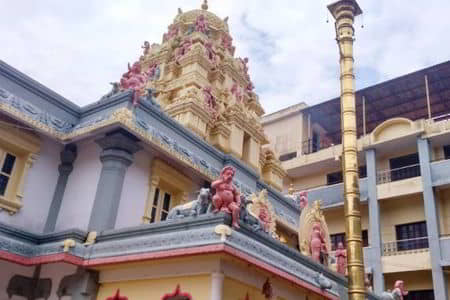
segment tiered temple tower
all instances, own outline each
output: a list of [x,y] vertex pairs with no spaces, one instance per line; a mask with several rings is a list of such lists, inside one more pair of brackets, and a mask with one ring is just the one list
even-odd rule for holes
[[[265,181],[279,190],[282,188],[282,179],[286,174],[272,150],[263,146],[269,143],[261,125],[260,118],[264,112],[249,75],[248,58],[235,57],[235,49],[227,22],[228,18],[222,19],[208,11],[208,4],[205,0],[200,9],[183,12],[180,8],[172,24],[168,25],[168,32],[163,35],[161,44],[144,43],[143,54],[122,78],[120,88],[124,89],[133,88],[139,96],[146,95],[151,88],[153,96],[166,113],[208,142],[225,153],[229,153],[241,160],[261,174]],[[137,76],[138,85],[133,83],[133,71]]]

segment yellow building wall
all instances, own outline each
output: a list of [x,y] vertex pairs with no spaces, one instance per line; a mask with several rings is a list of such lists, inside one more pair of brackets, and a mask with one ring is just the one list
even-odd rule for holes
[[140,280],[106,283],[100,284],[97,300],[103,300],[114,295],[119,288],[120,290],[120,294],[128,297],[128,299],[136,300],[161,299],[163,295],[173,292],[179,283],[181,291],[191,294],[192,298],[196,300],[209,300],[210,298],[211,277],[208,275],[199,275],[197,276],[179,277],[156,279]]
[[386,289],[390,289],[392,290],[396,280],[403,280],[405,284],[405,288],[410,291],[429,290],[433,289],[432,280],[432,276],[431,271],[416,271],[414,272],[408,272],[385,274],[384,276]]
[[[275,122],[264,125],[264,131],[268,137],[271,145],[272,145],[277,153],[281,155],[287,153],[294,152],[301,149],[302,131],[301,132],[302,124],[302,114],[295,114],[295,115],[279,120]],[[297,152],[297,156],[301,155]],[[287,128],[292,130],[286,130]]]
[[425,220],[424,210],[422,196],[421,194],[417,194],[404,197],[392,198],[380,201],[380,224],[383,242],[396,241],[395,225],[411,223],[423,221]]
[[439,194],[438,209],[440,225],[440,234],[445,236],[446,235],[450,235],[450,189],[443,189],[438,192]]
[[254,300],[266,300],[262,292],[262,288],[257,288],[247,285],[226,276],[224,280],[223,295],[223,300],[245,300],[247,292],[249,296],[249,299]]
[[293,178],[291,182],[289,182],[293,184],[293,188],[297,190],[304,190],[322,186],[326,185],[326,174],[324,173],[319,173],[317,174],[308,174],[308,176]]

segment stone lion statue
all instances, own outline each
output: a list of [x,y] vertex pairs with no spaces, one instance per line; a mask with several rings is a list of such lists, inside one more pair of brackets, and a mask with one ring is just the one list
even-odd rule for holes
[[176,206],[169,211],[168,215],[167,220],[170,220],[192,216],[196,216],[207,213],[212,201],[210,190],[209,188],[201,188],[197,199],[187,203]]

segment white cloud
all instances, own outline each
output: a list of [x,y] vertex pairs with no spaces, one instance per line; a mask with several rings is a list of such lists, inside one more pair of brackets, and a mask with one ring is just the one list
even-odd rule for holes
[[[175,16],[179,7],[186,11],[200,6],[202,0],[140,1],[68,1],[60,2],[48,0],[36,1],[16,1],[0,0],[0,6],[4,8],[0,22],[0,26],[3,30],[0,58],[69,99],[80,105],[85,105],[96,100],[109,90],[108,82],[117,81],[125,70],[127,62],[136,60],[141,52],[140,47],[143,41],[160,42],[162,35]],[[337,47],[334,38],[334,28],[332,18],[326,24],[327,2],[317,1],[271,0],[209,0],[210,10],[221,17],[230,16],[230,28],[239,56],[248,56],[250,60],[250,72],[263,105],[268,113],[302,101],[311,105],[337,96],[339,92]],[[411,1],[381,0],[377,1],[359,0],[364,12],[364,29],[356,26],[355,56],[358,88],[396,77],[449,59],[450,45],[447,32],[450,26],[446,13],[450,10],[450,4],[447,0]],[[357,26],[363,21],[359,17]]]

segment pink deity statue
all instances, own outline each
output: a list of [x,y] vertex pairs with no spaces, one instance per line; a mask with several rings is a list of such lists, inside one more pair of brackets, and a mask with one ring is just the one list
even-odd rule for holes
[[206,108],[210,114],[211,115],[212,115],[214,119],[217,115],[218,106],[217,105],[216,99],[212,93],[212,91],[211,87],[204,87],[203,90],[205,105]]
[[217,57],[215,51],[214,51],[212,43],[209,41],[205,43],[205,51],[208,58],[212,64],[213,64],[215,68],[217,64]]
[[271,217],[269,213],[268,207],[265,205],[261,205],[258,217],[262,225],[263,229],[265,232],[269,232],[269,229],[271,221]]
[[232,45],[233,38],[226,34],[223,34],[221,40],[221,46],[225,49],[229,51],[232,56],[234,53],[234,47]]
[[227,166],[222,169],[219,177],[216,181],[212,182],[211,187],[215,189],[216,192],[212,199],[213,207],[214,207],[213,212],[216,213],[222,211],[232,215],[232,226],[239,229],[239,221],[240,207],[241,201],[239,192],[232,182],[235,174],[235,170],[232,166]]
[[205,19],[204,15],[200,15],[196,18],[195,25],[195,31],[197,32],[201,32],[205,34],[207,33],[208,28],[208,24],[206,20]]
[[344,247],[342,242],[339,242],[338,245],[337,249],[335,253],[336,258],[337,262],[337,272],[343,275],[347,274],[346,273],[347,263],[347,251]]
[[179,29],[177,25],[173,24],[172,24],[168,26],[168,32],[163,35],[163,42],[169,41],[170,40],[178,35]]
[[392,295],[398,297],[393,299],[396,299],[403,300],[405,295],[406,296],[408,295],[408,291],[405,290],[404,286],[404,282],[401,280],[397,280],[394,285],[394,288],[392,292]]
[[328,250],[327,252],[325,240],[321,227],[320,223],[316,223],[312,226],[312,230],[310,238],[310,252],[313,260],[319,263],[326,264],[326,262],[323,257],[327,256]]
[[149,80],[153,80],[158,79],[160,74],[158,73],[160,72],[157,64],[156,63],[152,63],[154,64],[150,65],[148,71],[147,70],[146,75]]
[[149,42],[147,41],[145,41],[143,46],[140,47],[143,49],[143,55],[148,55],[150,52],[151,47]]
[[185,38],[181,43],[176,54],[176,61],[179,65],[179,59],[185,55],[190,49],[192,45],[192,43],[191,39],[187,38]]
[[242,95],[241,90],[237,82],[234,82],[234,83],[230,91],[231,91],[231,94],[235,96],[236,102],[241,102],[242,100]]
[[300,191],[298,198],[299,196],[299,203],[300,209],[301,209],[305,208],[308,204],[308,200],[307,193],[306,191],[302,191],[301,193]]
[[139,62],[135,62],[131,67],[128,63],[128,72],[123,74],[120,81],[120,85],[122,89],[130,89],[134,91],[133,96],[133,105],[137,105],[140,95],[141,91],[145,84],[146,80],[146,76],[141,73],[141,66]]

